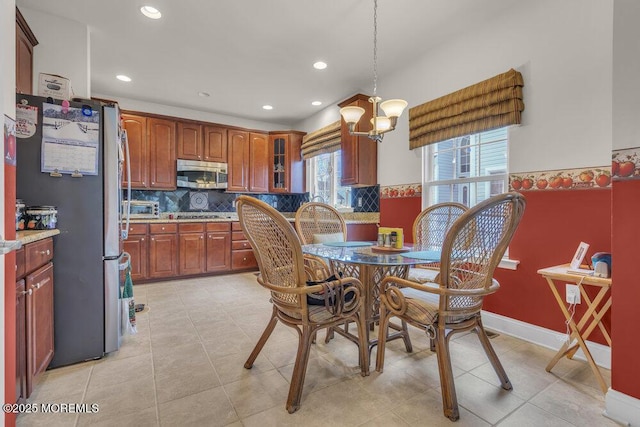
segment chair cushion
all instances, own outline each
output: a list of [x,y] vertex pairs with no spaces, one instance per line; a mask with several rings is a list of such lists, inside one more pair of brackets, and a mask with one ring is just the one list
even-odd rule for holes
[[[438,315],[439,299],[438,295],[420,291],[412,288],[403,288],[401,291],[406,299],[407,305],[406,316],[422,324],[427,325],[434,323],[437,319]],[[428,286],[438,287],[437,283]]]
[[344,234],[341,232],[337,232],[335,233],[313,234],[313,239],[312,243],[323,243],[340,242],[344,242]]
[[439,274],[439,270],[435,269],[419,268],[410,268],[408,274],[408,280],[419,283],[423,284],[429,282],[434,282],[438,274]]

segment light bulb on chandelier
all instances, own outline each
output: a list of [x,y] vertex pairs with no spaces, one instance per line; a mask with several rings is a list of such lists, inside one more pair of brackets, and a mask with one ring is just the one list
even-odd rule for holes
[[[373,66],[373,95],[368,99],[373,105],[373,116],[370,120],[372,126],[370,132],[359,132],[355,131],[355,127],[358,122],[365,112],[364,108],[356,106],[348,106],[340,109],[340,113],[347,124],[351,135],[365,135],[378,142],[382,141],[384,133],[394,130],[399,117],[407,106],[407,102],[401,99],[393,99],[382,102],[382,99],[376,95],[377,89],[377,0],[374,0],[374,21]],[[379,116],[378,105],[383,111],[386,116]]]

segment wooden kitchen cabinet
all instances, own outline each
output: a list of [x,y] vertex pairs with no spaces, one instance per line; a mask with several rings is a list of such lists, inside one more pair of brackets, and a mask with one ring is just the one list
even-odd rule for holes
[[228,130],[228,148],[229,170],[227,191],[250,192],[269,192],[269,153],[268,134],[256,133],[237,130]]
[[207,237],[206,242],[206,272],[216,272],[229,271],[231,266],[231,246],[230,223],[227,222],[221,223],[207,223],[206,230]]
[[203,131],[203,160],[207,161],[224,163],[228,163],[227,144],[227,128],[219,126],[204,126]]
[[[124,177],[123,188],[125,188],[129,182],[132,188],[139,189],[144,189],[148,188],[148,160],[149,154],[147,132],[147,118],[142,116],[122,114],[122,123],[127,132],[127,138],[129,150],[129,168],[125,165],[124,170]],[[130,170],[130,175],[126,174],[128,169]]]
[[149,242],[149,278],[160,278],[173,277],[178,275],[178,233],[177,224],[149,224],[150,241]]
[[206,268],[205,263],[206,259],[205,230],[205,223],[181,223],[178,228],[179,232],[179,254],[178,275],[191,275],[204,273]]
[[53,257],[53,238],[47,238],[26,245],[16,253],[16,370],[16,402],[23,402],[30,396],[39,375],[47,368],[53,357],[54,353],[53,265],[51,261]]
[[178,122],[177,132],[178,134],[177,157],[179,159],[227,163],[227,128],[219,126],[212,126],[196,123]]
[[149,175],[150,183],[149,188],[153,189],[174,190],[177,188],[176,183],[176,152],[175,121],[156,118],[150,118],[148,122],[149,146]]
[[176,190],[176,121],[138,115],[122,114],[123,125],[126,130],[129,147],[130,167],[130,176],[127,175],[125,166],[125,176],[123,189],[130,180],[132,189]]
[[135,285],[137,280],[144,280],[148,278],[149,237],[148,232],[148,224],[130,224],[128,235],[127,239],[123,241],[123,250],[130,254],[131,278]]
[[27,276],[25,281],[27,293],[26,306],[27,365],[27,394],[31,394],[36,377],[46,370],[54,355],[54,313],[53,298],[54,294],[53,283],[53,264],[50,262],[35,272]]
[[302,193],[306,192],[305,179],[304,161],[301,154],[301,148],[302,138],[306,133],[290,131],[285,133],[270,133],[269,138],[269,152],[270,156],[269,169],[269,191],[273,193]]
[[15,76],[16,84],[16,93],[25,94],[33,94],[33,49],[38,43],[38,41],[24,18],[16,6],[16,8],[16,72]]
[[[365,136],[349,135],[348,126],[341,118],[341,153],[342,173],[341,184],[344,186],[370,186],[377,185],[377,142]],[[368,120],[372,117],[372,104],[368,101],[369,97],[365,95],[358,94],[338,104],[341,108],[347,106],[358,106],[365,109],[365,113],[356,125],[355,130],[366,132],[370,130],[371,126]]]
[[196,160],[203,160],[203,148],[202,125],[197,123],[177,122],[177,159]]
[[258,266],[253,250],[249,242],[243,232],[239,222],[232,222],[232,255],[231,266],[232,270],[239,270],[256,269]]
[[28,397],[27,386],[27,348],[26,325],[26,312],[27,300],[26,283],[23,278],[16,283],[16,304],[15,308],[16,320],[16,372],[15,376],[16,380],[16,403],[22,403]]

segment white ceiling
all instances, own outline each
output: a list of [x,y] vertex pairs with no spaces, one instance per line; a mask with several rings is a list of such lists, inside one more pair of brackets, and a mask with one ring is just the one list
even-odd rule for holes
[[[91,32],[91,93],[121,97],[291,126],[325,108],[359,92],[371,94],[373,86],[373,0],[17,0],[17,6],[38,10],[87,24]],[[519,2],[512,0],[378,0],[378,73],[380,82],[396,68],[424,55],[428,50],[459,32],[468,30]],[[143,16],[138,10],[147,3],[162,11],[162,19],[154,21]],[[322,71],[313,70],[312,64],[318,60],[328,62],[328,68]],[[126,74],[134,80],[125,84],[115,79],[116,74]],[[398,96],[385,93],[383,85],[379,85],[377,94],[385,98]],[[273,104],[274,110],[266,111],[260,107],[265,104]],[[315,99],[324,102],[319,108],[310,105]],[[211,93],[209,98],[198,97],[198,91]]]

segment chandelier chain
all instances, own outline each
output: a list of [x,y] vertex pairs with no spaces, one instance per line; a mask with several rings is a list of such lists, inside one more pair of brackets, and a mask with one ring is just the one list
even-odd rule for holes
[[376,96],[377,92],[377,0],[374,0],[374,18],[373,49],[373,96]]

